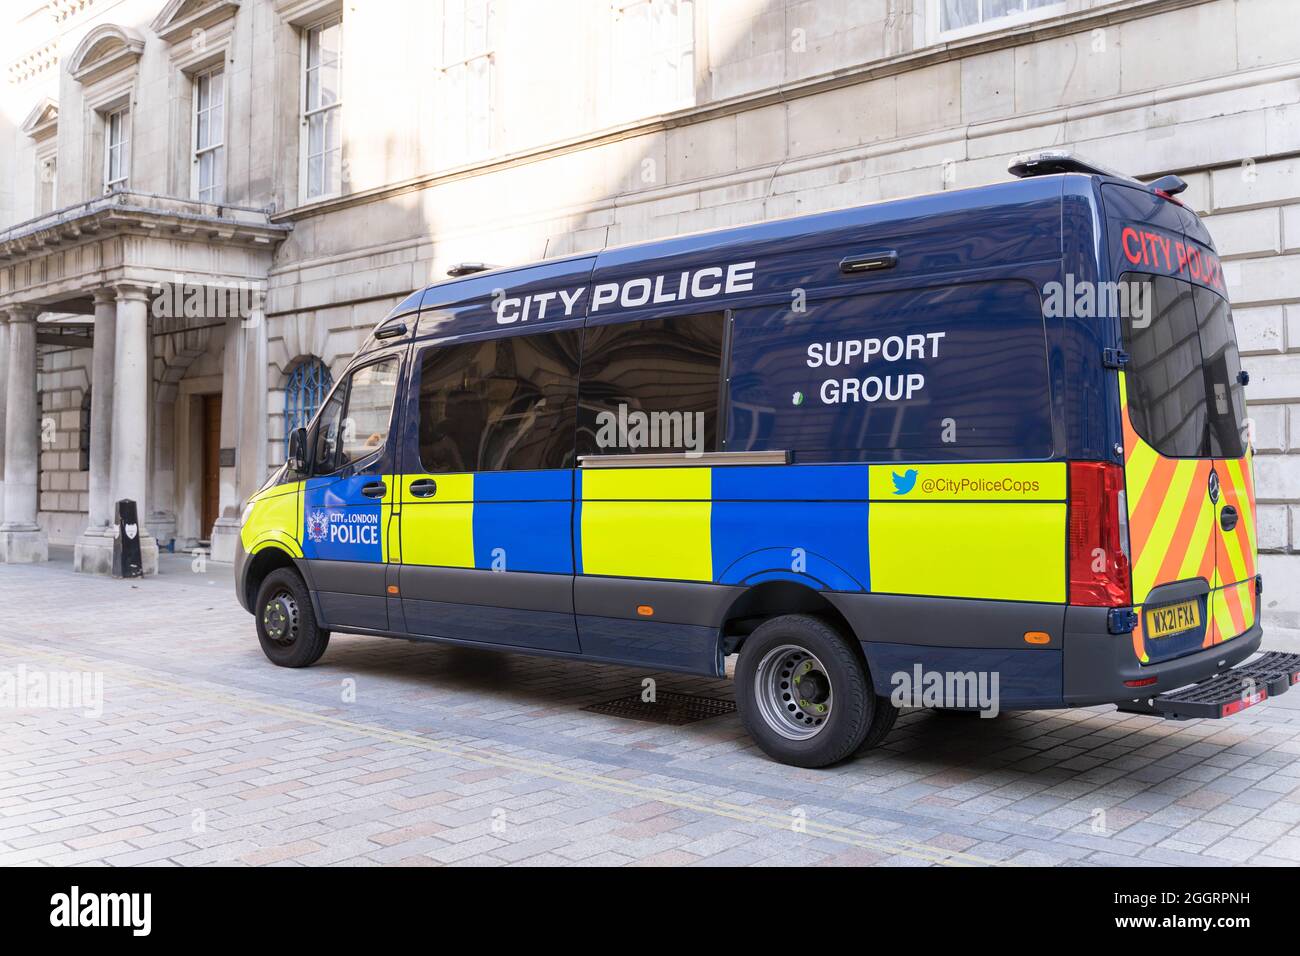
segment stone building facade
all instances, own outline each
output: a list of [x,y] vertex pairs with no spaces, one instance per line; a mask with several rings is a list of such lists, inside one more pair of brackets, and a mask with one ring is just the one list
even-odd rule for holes
[[139,500],[150,543],[210,544],[214,558],[228,557],[241,502],[284,457],[287,427],[304,419],[367,329],[406,294],[465,259],[508,264],[628,242],[1002,180],[1012,155],[1041,148],[1069,148],[1144,179],[1178,172],[1218,242],[1234,303],[1257,437],[1261,560],[1274,627],[1300,628],[1300,20],[1293,0],[149,0],[10,0],[0,35],[0,292],[6,383],[5,511],[0,556],[41,557],[48,543],[75,544],[86,569],[102,567],[102,528],[117,497]]

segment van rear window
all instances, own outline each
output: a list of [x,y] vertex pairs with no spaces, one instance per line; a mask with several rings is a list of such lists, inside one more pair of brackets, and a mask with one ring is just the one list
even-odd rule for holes
[[1129,413],[1135,431],[1162,456],[1173,458],[1240,457],[1244,452],[1243,433],[1245,418],[1244,394],[1238,379],[1240,363],[1228,302],[1209,289],[1170,277],[1126,272],[1120,282],[1145,285],[1147,308],[1135,318],[1122,320],[1124,346],[1130,357],[1126,370]]

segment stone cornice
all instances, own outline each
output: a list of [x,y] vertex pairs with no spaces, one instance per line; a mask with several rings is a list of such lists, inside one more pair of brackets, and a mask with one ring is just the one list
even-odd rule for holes
[[269,223],[265,211],[226,206],[214,206],[191,201],[123,191],[22,223],[0,233],[0,263],[24,258],[61,246],[114,234],[151,235],[216,242],[241,243],[270,247],[284,238],[292,228],[284,224]]
[[94,0],[49,0],[47,9],[56,23],[61,23],[79,14],[94,4]]
[[167,43],[172,44],[190,37],[197,31],[206,30],[232,17],[238,12],[242,0],[213,0],[188,13],[183,12],[189,0],[170,0],[152,23],[150,29]]
[[52,68],[56,67],[60,61],[57,42],[52,41],[17,57],[8,67],[9,81],[14,84],[21,84]]
[[83,84],[90,83],[134,66],[144,51],[144,40],[133,32],[115,24],[104,24],[93,29],[81,40],[69,61],[69,72],[76,81]]
[[57,102],[51,98],[47,97],[40,101],[28,115],[21,127],[22,132],[38,142],[48,139],[57,132],[59,109]]

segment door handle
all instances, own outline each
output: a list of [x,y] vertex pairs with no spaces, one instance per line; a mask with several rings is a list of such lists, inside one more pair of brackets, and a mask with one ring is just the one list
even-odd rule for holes
[[1228,505],[1223,508],[1220,515],[1220,524],[1223,531],[1232,531],[1237,524],[1239,516],[1235,507]]
[[387,493],[386,485],[382,480],[364,485],[361,489],[361,494],[369,498],[381,498]]
[[415,497],[424,498],[433,497],[437,491],[437,484],[435,480],[431,479],[421,479],[413,481],[409,487],[410,493]]

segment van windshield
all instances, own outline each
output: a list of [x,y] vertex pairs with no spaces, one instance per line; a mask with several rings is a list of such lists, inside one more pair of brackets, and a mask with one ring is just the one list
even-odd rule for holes
[[1230,307],[1216,292],[1180,279],[1127,272],[1120,281],[1142,285],[1144,307],[1137,318],[1122,319],[1124,346],[1130,357],[1126,369],[1129,413],[1135,431],[1162,456],[1174,458],[1240,458],[1244,453],[1245,405],[1243,389],[1239,381],[1240,363]]

